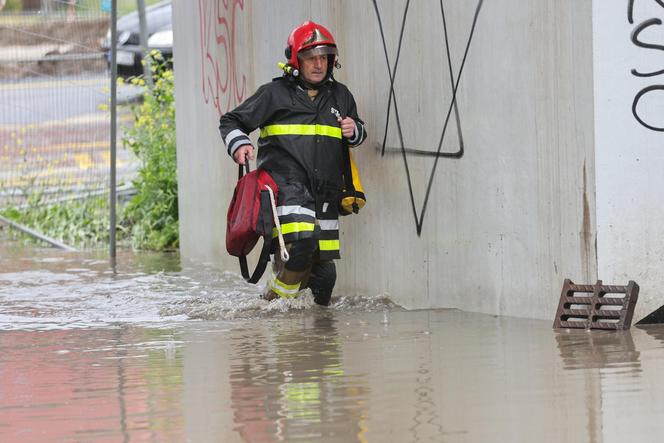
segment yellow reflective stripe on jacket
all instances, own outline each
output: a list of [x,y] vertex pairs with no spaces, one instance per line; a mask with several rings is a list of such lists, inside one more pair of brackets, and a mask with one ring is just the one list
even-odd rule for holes
[[264,137],[284,135],[311,135],[309,136],[319,135],[342,139],[342,132],[340,127],[315,124],[276,124],[266,126],[260,129],[260,137]]
[[[282,235],[286,235],[288,234],[309,231],[314,231],[315,226],[314,223],[300,222],[294,222],[281,225]],[[273,228],[272,237],[274,238],[278,236],[278,232],[276,227]]]
[[340,241],[338,240],[319,240],[319,249],[322,251],[328,251],[339,250],[340,248]]

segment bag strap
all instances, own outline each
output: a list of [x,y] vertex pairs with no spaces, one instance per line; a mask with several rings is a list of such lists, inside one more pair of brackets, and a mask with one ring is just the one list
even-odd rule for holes
[[246,168],[246,174],[247,174],[252,171],[251,170],[250,166],[249,161],[248,159],[245,159],[245,164],[243,165],[238,165],[238,181],[242,178],[245,173],[244,171]]
[[[257,265],[250,276],[246,255],[238,257],[242,276],[248,282],[253,284],[257,283],[265,271],[270,255],[272,243],[272,230],[269,221],[271,216],[270,207],[270,201],[269,194],[265,191],[260,191],[261,211],[259,219],[263,222],[263,244]],[[251,170],[248,158],[246,158],[243,166],[238,164],[238,181],[242,178],[245,173],[248,174]]]
[[[261,209],[260,218],[263,224],[262,228],[264,233],[263,238],[263,244],[257,265],[250,277],[246,256],[240,256],[239,258],[241,273],[244,279],[248,282],[253,284],[257,283],[263,274],[269,261],[272,243],[272,227],[270,223],[272,218],[270,202],[270,198],[267,191],[260,191]],[[243,169],[240,165],[240,171]]]

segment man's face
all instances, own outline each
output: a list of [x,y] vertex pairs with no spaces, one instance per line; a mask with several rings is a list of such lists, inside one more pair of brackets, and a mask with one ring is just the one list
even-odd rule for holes
[[322,81],[326,76],[328,65],[328,55],[316,55],[300,60],[300,71],[305,81],[312,84],[316,84]]

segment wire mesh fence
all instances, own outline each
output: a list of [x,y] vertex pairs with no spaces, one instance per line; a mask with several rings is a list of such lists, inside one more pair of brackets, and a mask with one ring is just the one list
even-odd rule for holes
[[[104,44],[111,23],[105,0],[22,0],[20,12],[9,10],[10,3],[5,0],[5,8],[0,13],[0,210],[10,207],[23,208],[30,204],[50,205],[68,201],[95,198],[96,205],[104,206],[109,187],[110,137],[110,76]],[[139,163],[130,150],[118,149],[118,187],[129,186]],[[131,112],[127,107],[120,107],[118,117],[119,130],[131,124]],[[124,91],[128,98],[133,93]]]

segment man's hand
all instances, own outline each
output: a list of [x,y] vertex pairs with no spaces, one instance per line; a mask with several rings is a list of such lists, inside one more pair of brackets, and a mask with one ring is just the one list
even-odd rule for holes
[[254,150],[253,146],[249,144],[246,144],[241,146],[237,149],[233,155],[234,161],[240,165],[244,165],[246,160],[246,159],[253,160],[254,158]]
[[338,121],[342,130],[342,134],[345,138],[350,139],[353,137],[356,129],[356,125],[354,120],[349,117],[342,118],[338,116]]

